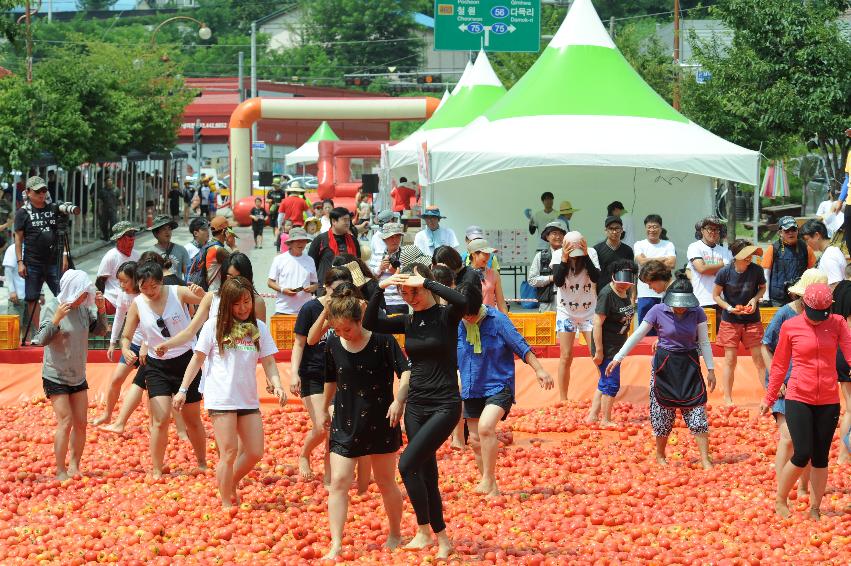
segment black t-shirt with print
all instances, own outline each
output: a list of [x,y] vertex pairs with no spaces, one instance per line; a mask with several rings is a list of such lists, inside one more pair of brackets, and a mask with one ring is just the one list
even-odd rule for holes
[[602,289],[598,297],[595,313],[606,316],[602,328],[602,334],[604,357],[609,360],[614,357],[624,344],[627,338],[635,311],[635,308],[629,296],[623,298],[617,295],[611,285],[607,284]]
[[57,244],[58,210],[55,204],[47,204],[41,209],[32,206],[22,208],[16,211],[14,222],[15,231],[24,231],[24,263],[29,264],[45,263],[57,260],[59,251]]

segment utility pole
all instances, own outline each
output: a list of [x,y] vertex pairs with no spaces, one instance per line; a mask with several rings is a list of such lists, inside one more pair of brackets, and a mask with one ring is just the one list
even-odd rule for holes
[[675,68],[675,72],[673,94],[673,106],[675,110],[680,111],[680,19],[679,0],[674,0],[674,12],[673,35],[674,47],[673,56]]
[[[251,75],[251,98],[257,97],[257,41],[256,36],[257,34],[256,21],[251,23],[251,67],[250,71]],[[252,125],[251,138],[252,143],[257,140],[257,122],[255,121]],[[253,160],[253,151],[251,151],[252,161],[251,171],[254,171]]]
[[30,0],[26,0],[25,6],[26,30],[26,47],[27,59],[26,63],[27,67],[27,82],[32,83],[32,71],[33,63],[32,54],[33,48],[32,44],[31,21],[31,5]]
[[238,79],[239,99],[241,103],[245,100],[244,77],[244,52],[240,51],[238,54]]
[[615,24],[615,17],[611,15],[609,22],[609,34],[611,38],[614,38]]

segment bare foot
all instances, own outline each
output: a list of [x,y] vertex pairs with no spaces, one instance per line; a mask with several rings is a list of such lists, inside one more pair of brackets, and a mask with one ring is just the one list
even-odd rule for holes
[[116,434],[123,434],[125,426],[116,422],[108,425],[101,426],[100,429],[104,431],[109,432]]
[[454,552],[454,548],[449,541],[444,542],[439,540],[438,548],[437,559],[448,559],[450,555]]
[[590,414],[586,417],[585,422],[588,424],[593,424],[597,422],[598,422],[598,417],[595,415]]
[[667,466],[668,463],[666,459],[665,455],[657,453],[655,457],[657,464],[661,466]]
[[56,479],[60,481],[64,481],[70,479],[70,477],[67,472],[67,471],[62,470],[64,471],[57,471],[56,478]]
[[91,421],[92,426],[98,426],[103,425],[108,423],[110,416],[111,415],[100,415],[102,416],[96,418]]
[[327,554],[323,556],[323,560],[329,559],[334,561],[338,557],[341,551],[341,544],[333,544]]
[[459,438],[453,437],[451,444],[451,449],[460,451],[465,449],[465,445],[463,439],[463,437]]
[[399,547],[401,543],[401,535],[388,535],[387,541],[385,542],[384,547],[389,548],[387,549],[393,550]]
[[153,470],[152,473],[152,477],[155,479],[161,479],[163,476],[163,472],[160,470]]
[[434,545],[434,540],[430,535],[419,533],[403,548],[406,550],[421,550],[428,547]]
[[74,464],[70,464],[67,470],[67,475],[70,477],[77,477],[82,475],[79,469],[79,466]]
[[617,422],[606,419],[605,419],[600,422],[601,426],[608,428],[616,428],[620,425]]
[[298,464],[299,462],[299,474],[302,479],[308,481],[313,480],[315,476],[311,468],[310,463],[308,458],[303,457],[299,457]]
[[724,400],[725,405],[728,406],[734,406],[734,403],[731,397],[725,397]]
[[713,468],[714,464],[712,460],[711,459],[701,460],[701,464],[704,470],[708,470]]
[[820,509],[816,508],[811,508],[809,511],[809,518],[814,521],[820,521],[821,517]]
[[775,501],[775,511],[780,517],[785,519],[789,517],[791,513],[788,506],[788,503],[784,501]]
[[499,495],[499,492],[496,481],[491,479],[482,478],[479,483],[474,490],[474,492],[491,496]]

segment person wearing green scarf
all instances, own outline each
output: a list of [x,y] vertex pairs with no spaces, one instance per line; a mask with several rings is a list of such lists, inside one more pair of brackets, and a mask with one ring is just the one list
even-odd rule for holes
[[499,495],[495,472],[498,443],[495,430],[498,422],[506,418],[515,399],[515,354],[534,370],[539,384],[545,390],[553,389],[553,379],[544,369],[528,344],[506,315],[495,308],[483,304],[469,306],[467,315],[463,318],[458,330],[457,358],[461,379],[461,394],[463,401],[463,415],[467,422],[470,434],[470,441],[482,479],[474,491],[489,495]]

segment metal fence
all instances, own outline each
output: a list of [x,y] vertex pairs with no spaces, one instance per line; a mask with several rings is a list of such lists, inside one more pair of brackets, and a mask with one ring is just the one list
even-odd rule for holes
[[[39,175],[45,179],[52,199],[58,202],[70,202],[81,208],[80,215],[70,217],[68,237],[72,253],[81,252],[98,242],[109,239],[111,224],[124,219],[140,226],[144,226],[149,215],[168,213],[168,194],[174,181],[182,188],[186,167],[187,153],[177,150],[169,152],[147,154],[132,152],[116,161],[83,164],[71,170],[67,170],[54,164],[48,156],[33,165],[26,175],[19,172],[11,176],[12,186],[23,190],[28,176]],[[117,191],[118,205],[113,212],[105,208],[101,197],[110,187]],[[13,199],[17,201],[23,196],[21,190],[12,190]],[[20,206],[20,202],[14,202],[15,209]]]

